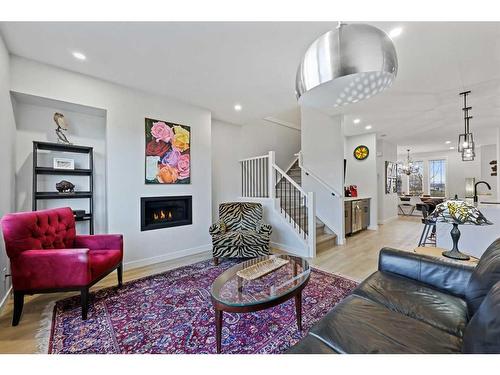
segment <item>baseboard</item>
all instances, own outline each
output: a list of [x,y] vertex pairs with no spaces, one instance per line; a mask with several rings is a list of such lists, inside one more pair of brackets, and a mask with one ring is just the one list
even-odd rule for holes
[[138,260],[126,262],[124,264],[124,269],[128,270],[141,267],[172,260],[176,259],[208,252],[212,250],[212,244],[207,244],[198,247],[180,250],[175,252]]
[[0,303],[0,312],[2,312],[5,305],[12,291],[12,287],[11,285],[7,291],[7,292],[3,298]]
[[396,216],[390,217],[384,220],[380,220],[378,223],[382,225],[398,219],[399,217],[397,214]]
[[[304,255],[304,249],[295,248],[291,247],[288,245],[283,244],[271,241],[270,244],[271,248],[274,248],[287,253],[298,256],[303,257]],[[309,249],[305,249],[307,252],[308,250]]]
[[378,225],[374,226],[369,225],[367,229],[370,230],[372,230],[377,231],[378,229]]

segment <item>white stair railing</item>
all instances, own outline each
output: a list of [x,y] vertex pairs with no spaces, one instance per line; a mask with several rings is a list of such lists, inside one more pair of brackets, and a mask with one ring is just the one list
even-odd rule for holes
[[277,208],[290,225],[307,243],[309,250],[309,256],[314,257],[316,250],[316,222],[314,192],[306,192],[275,163],[275,155],[274,151],[270,151],[268,155],[259,156],[240,160],[241,170],[242,192],[242,197],[259,197],[272,198],[277,200],[278,204]]
[[265,155],[243,159],[239,161],[241,166],[241,179],[242,197],[269,197],[270,186],[268,181],[269,179],[269,155]]

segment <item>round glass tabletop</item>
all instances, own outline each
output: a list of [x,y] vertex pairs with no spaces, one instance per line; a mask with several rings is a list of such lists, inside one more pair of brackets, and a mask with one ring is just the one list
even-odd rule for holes
[[[213,283],[211,289],[211,294],[214,299],[223,304],[230,306],[247,306],[260,304],[274,300],[293,291],[308,281],[310,274],[310,267],[308,263],[305,259],[298,257],[286,255],[270,255],[245,261],[230,268],[217,277]],[[266,260],[280,260],[287,261],[282,266],[262,276],[252,280],[248,280],[238,275],[238,270],[239,272]]]

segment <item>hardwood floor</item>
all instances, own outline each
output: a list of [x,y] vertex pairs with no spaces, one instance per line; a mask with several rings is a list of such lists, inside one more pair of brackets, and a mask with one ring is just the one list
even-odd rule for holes
[[[379,227],[378,231],[364,231],[348,238],[345,245],[333,247],[319,252],[316,258],[311,260],[311,264],[320,269],[360,281],[376,270],[379,250],[384,246],[398,248],[404,250],[412,251],[417,245],[421,229],[421,220],[416,217],[402,217]],[[50,303],[76,294],[72,292],[26,296],[23,313],[20,324],[16,327],[11,327],[13,301],[11,296],[0,314],[0,353],[34,353],[38,351],[36,334],[39,328],[45,307]],[[198,255],[126,271],[124,273],[124,282],[132,280],[210,258],[210,252]],[[116,285],[116,272],[113,272],[90,290],[95,290]]]

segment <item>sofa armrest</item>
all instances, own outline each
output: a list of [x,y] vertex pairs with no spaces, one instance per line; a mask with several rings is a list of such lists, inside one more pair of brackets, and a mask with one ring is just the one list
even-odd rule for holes
[[429,285],[435,288],[461,297],[465,297],[465,290],[467,286],[474,267],[467,264],[459,264],[455,262],[431,256],[388,248],[383,248],[379,254],[379,260],[378,267],[379,271],[392,273],[424,283]]
[[91,250],[119,250],[123,251],[123,236],[120,234],[104,234],[100,235],[75,235],[74,247],[79,248],[87,248]]
[[264,234],[268,236],[270,236],[272,233],[272,226],[268,224],[266,224],[261,220],[257,222],[256,228],[256,232],[260,234]]
[[39,290],[57,288],[63,288],[83,286],[87,285],[90,281],[91,275],[90,265],[88,257],[89,249],[85,248],[74,248],[70,249],[59,249],[25,250],[13,259],[11,265],[13,277],[14,290]]
[[218,220],[217,222],[212,224],[209,228],[209,233],[211,236],[220,234],[224,234],[226,231],[226,226],[223,220]]

